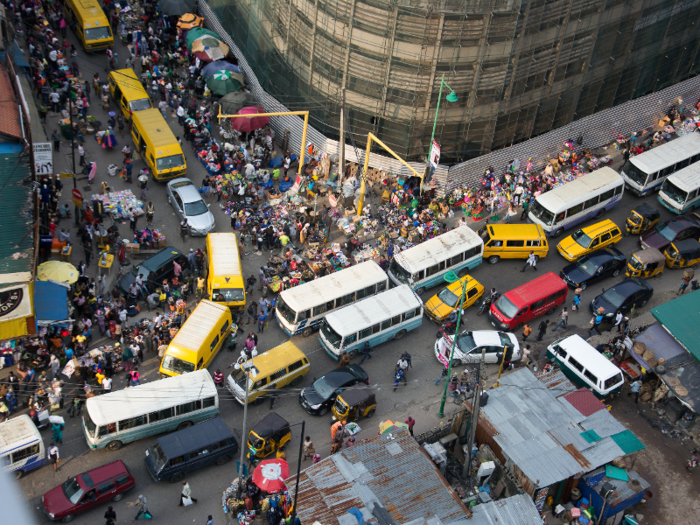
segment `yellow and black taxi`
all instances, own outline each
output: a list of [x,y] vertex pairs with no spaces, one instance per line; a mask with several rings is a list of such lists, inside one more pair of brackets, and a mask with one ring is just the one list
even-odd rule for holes
[[465,276],[445,287],[425,303],[425,310],[429,317],[437,323],[441,323],[445,321],[452,311],[458,309],[462,293],[465,293],[463,309],[475,304],[484,292],[484,286],[469,275]]
[[620,228],[612,220],[605,220],[579,230],[564,239],[557,245],[557,249],[562,256],[569,261],[575,261],[581,257],[601,248],[613,245],[622,239]]

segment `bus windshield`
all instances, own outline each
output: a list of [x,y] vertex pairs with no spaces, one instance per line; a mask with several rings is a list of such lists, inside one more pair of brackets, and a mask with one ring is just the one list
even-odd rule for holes
[[85,40],[88,41],[107,39],[111,38],[112,34],[109,27],[99,27],[95,28],[85,29]]
[[644,172],[639,168],[630,162],[624,169],[624,174],[628,176],[631,180],[640,185],[644,186],[647,180],[648,174]]
[[542,221],[545,225],[550,226],[553,224],[554,214],[550,211],[545,208],[536,200],[535,200],[532,206],[531,211],[534,217],[535,217]]
[[162,469],[167,463],[168,459],[166,455],[162,449],[159,443],[157,443],[150,447],[149,452],[152,458],[157,469]]
[[276,309],[288,323],[294,323],[296,318],[296,313],[285,303],[281,295],[278,298],[277,306]]
[[400,281],[405,284],[409,284],[409,280],[411,279],[411,274],[405,269],[394,259],[393,259],[390,266],[389,271]]
[[182,374],[192,372],[196,369],[194,363],[190,363],[174,357],[169,355],[165,355],[162,365],[163,369],[178,374]]
[[152,107],[151,104],[150,99],[146,98],[145,99],[141,99],[129,102],[129,109],[132,111],[139,111],[149,109]]
[[680,204],[684,204],[688,196],[688,192],[685,191],[677,187],[671,180],[667,179],[663,184],[661,190],[672,200]]
[[244,301],[244,290],[241,288],[218,288],[218,289],[212,289],[211,300],[217,302],[225,302]]
[[96,426],[90,417],[89,413],[86,413],[83,419],[83,420],[87,433],[94,438],[96,430]]
[[156,159],[156,167],[158,171],[169,169],[177,168],[185,165],[184,158],[182,154],[173,155]]
[[336,348],[339,347],[342,339],[340,335],[331,327],[325,319],[324,320],[321,328],[321,332],[329,343],[331,345]]

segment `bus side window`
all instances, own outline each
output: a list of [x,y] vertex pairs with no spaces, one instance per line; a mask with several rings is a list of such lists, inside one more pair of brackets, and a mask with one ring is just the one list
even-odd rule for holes
[[300,368],[303,366],[303,362],[300,360],[296,362],[289,365],[289,372],[291,372]]
[[223,336],[223,335],[226,331],[228,329],[229,323],[227,319],[222,326],[220,332],[221,335]]
[[156,422],[159,420],[159,416],[158,412],[154,412],[149,414],[148,419],[149,424],[152,423]]
[[372,327],[372,333],[375,334],[380,332],[381,330],[381,324],[377,324]]
[[313,308],[313,317],[319,316],[320,315],[326,312],[326,306],[327,305],[323,304],[321,305]]
[[356,341],[356,334],[352,334],[347,336],[346,336],[343,341],[343,346],[351,344]]
[[386,283],[387,282],[383,281],[379,283],[377,283],[376,288],[377,293],[386,289]]
[[600,196],[600,201],[601,203],[606,201],[610,199],[614,196],[614,189],[612,189],[604,193]]
[[541,245],[541,244],[540,240],[531,240],[527,241],[527,246],[530,247],[540,247]]
[[556,216],[555,223],[559,223],[559,222],[563,221],[566,215],[566,212],[561,212]]
[[[217,346],[220,340],[219,335],[217,335],[212,342],[210,346],[210,350],[212,353]],[[202,361],[201,359],[200,361]],[[199,364],[198,365],[199,367]]]
[[359,336],[359,340],[361,340],[371,336],[372,334],[372,327],[370,327],[360,331]]
[[618,185],[614,190],[614,194],[617,195],[621,194],[623,189],[623,185]]
[[297,321],[300,321],[308,319],[310,315],[310,310],[304,310],[306,311],[299,312],[297,316]]
[[[22,460],[37,454],[39,453],[39,443],[34,445],[30,446],[14,452],[11,455],[12,463],[16,463]],[[6,456],[9,465],[10,455]]]
[[387,329],[391,326],[391,320],[386,320],[381,323],[381,330],[383,331]]
[[410,310],[412,311],[405,312],[403,315],[403,317],[404,321],[408,320],[416,316],[415,310]]
[[203,408],[207,408],[210,407],[215,406],[216,402],[216,400],[214,396],[212,396],[204,399],[202,404]]
[[332,300],[326,303],[326,311],[329,311],[334,309],[334,300]]
[[168,409],[160,410],[158,413],[158,419],[161,420],[167,419],[173,416],[173,409],[171,408],[166,408]]
[[584,209],[587,209],[597,205],[599,200],[599,196],[596,196],[584,202]]
[[172,458],[170,461],[170,466],[176,466],[183,463],[184,461],[184,456],[178,456],[180,457]]
[[189,413],[195,410],[195,407],[193,402],[189,402],[178,406],[178,415],[181,415]]
[[436,274],[440,271],[440,265],[438,264],[427,269],[427,270],[426,274],[429,276]]
[[419,281],[423,279],[424,279],[425,275],[425,270],[422,270],[418,272],[417,276],[418,277],[413,280]]
[[200,370],[203,366],[203,358],[200,358],[197,364],[196,369],[196,370]]
[[391,321],[392,326],[397,325],[401,323],[401,315],[399,315],[392,318]]
[[450,260],[450,266],[454,266],[455,265],[462,261],[463,254],[459,254],[455,256]]
[[583,203],[581,203],[574,206],[567,211],[567,217],[571,217],[579,213],[583,210]]

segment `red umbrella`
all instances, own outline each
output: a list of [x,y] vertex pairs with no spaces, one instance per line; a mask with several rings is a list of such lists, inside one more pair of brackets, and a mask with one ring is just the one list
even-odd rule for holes
[[[270,119],[265,116],[254,116],[256,117],[244,118],[232,118],[232,127],[237,130],[248,133],[262,128],[269,123]],[[246,107],[239,110],[235,115],[254,115],[266,112],[262,106],[256,106],[254,107]]]
[[289,477],[289,467],[286,461],[281,459],[268,459],[260,462],[253,472],[253,482],[263,491],[270,493],[283,492],[286,488],[283,480]]

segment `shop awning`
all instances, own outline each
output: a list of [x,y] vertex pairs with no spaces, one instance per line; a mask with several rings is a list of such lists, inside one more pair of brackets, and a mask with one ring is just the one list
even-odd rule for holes
[[36,281],[35,286],[34,301],[37,324],[41,327],[68,320],[68,313],[67,296],[68,288],[60,283]]
[[[635,338],[635,341],[644,343],[647,349],[654,350],[654,359],[665,358],[664,368],[666,372],[658,376],[680,402],[695,412],[700,411],[700,363],[675,340],[663,327],[659,322],[648,328],[641,334]],[[653,370],[641,356],[632,351],[631,355],[639,364],[648,370]]]
[[0,288],[0,340],[12,339],[25,336],[36,332],[35,322],[32,301],[33,283],[23,284]]
[[13,42],[14,52],[14,61],[16,66],[23,67],[31,67],[24,53],[16,41]]

